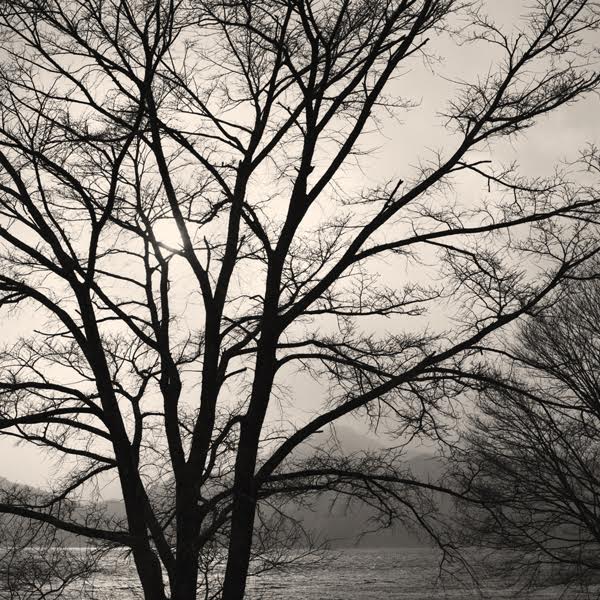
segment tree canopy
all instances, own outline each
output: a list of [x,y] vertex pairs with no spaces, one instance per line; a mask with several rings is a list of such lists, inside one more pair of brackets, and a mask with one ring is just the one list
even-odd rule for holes
[[[326,491],[371,504],[382,527],[400,518],[432,531],[428,495],[435,485],[416,480],[403,465],[403,449],[415,439],[443,441],[451,434],[457,396],[478,382],[481,342],[531,311],[598,248],[595,188],[562,169],[541,178],[492,162],[494,143],[524,132],[542,116],[598,89],[593,40],[600,23],[600,5],[588,0],[536,1],[517,29],[504,28],[473,3],[456,0],[172,0],[17,0],[0,5],[0,305],[3,319],[19,321],[26,332],[0,353],[0,433],[43,448],[63,464],[62,476],[46,501],[16,501],[9,492],[0,492],[0,512],[131,550],[145,600],[193,600],[200,590],[206,597],[241,600],[252,561],[283,545],[297,543],[302,528],[286,513],[286,502]],[[347,181],[369,158],[373,129],[404,113],[425,91],[401,89],[407,70],[421,68],[440,42],[490,49],[490,69],[472,80],[453,83],[456,93],[438,122],[448,137],[444,149],[421,156],[417,168],[401,164],[371,185],[368,177]],[[389,450],[342,456],[330,445],[308,453],[298,451],[313,435],[352,414],[396,439]],[[108,473],[119,479],[126,515],[118,523],[93,506],[83,511],[64,508]],[[303,399],[301,384],[314,378],[314,398]]]
[[[600,342],[599,328],[600,292],[597,261],[593,261],[577,278],[563,284],[562,293],[556,302],[522,326],[518,338],[503,353],[501,370],[478,395],[477,407],[459,450],[455,452],[453,468],[457,477],[476,502],[463,503],[463,544],[475,543],[495,551],[503,551],[513,572],[530,581],[558,582],[579,585],[597,583],[600,570],[597,554],[600,537],[597,522],[600,495],[598,434],[600,423],[598,346]],[[496,565],[504,569],[507,565],[496,556]]]

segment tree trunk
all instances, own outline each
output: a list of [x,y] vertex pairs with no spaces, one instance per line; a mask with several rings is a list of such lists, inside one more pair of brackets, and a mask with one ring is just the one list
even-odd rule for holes
[[234,485],[234,497],[227,563],[222,600],[243,600],[251,555],[258,491],[256,487],[255,474],[260,438],[276,371],[276,350],[279,332],[276,325],[281,274],[284,257],[283,252],[270,265],[266,283],[262,333],[258,345],[253,386],[249,407],[241,425],[239,444],[236,459]]
[[171,594],[171,600],[195,600],[197,595],[198,561],[197,556],[193,549],[191,542],[189,545],[189,551],[185,551],[179,555],[176,564],[175,584]]
[[152,550],[145,548],[133,551],[134,560],[136,568],[142,587],[144,596],[144,600],[166,600],[166,598],[160,565]]
[[254,487],[254,469],[256,458],[256,446],[247,447],[246,443],[250,436],[242,430],[235,477],[235,497],[232,516],[227,565],[225,575],[222,600],[243,600],[245,591],[251,553],[256,507],[256,491]]
[[174,584],[171,595],[171,600],[195,600],[197,594],[198,566],[198,552],[196,548],[199,526],[199,521],[197,511],[197,496],[194,492],[193,484],[186,473],[182,481],[178,482],[176,503],[177,521],[177,539]]

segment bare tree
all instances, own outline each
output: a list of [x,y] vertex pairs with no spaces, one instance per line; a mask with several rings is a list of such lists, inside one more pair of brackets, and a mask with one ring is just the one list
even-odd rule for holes
[[[503,371],[479,395],[476,412],[463,445],[455,453],[454,470],[464,488],[468,487],[475,504],[461,503],[466,518],[461,521],[463,542],[508,552],[504,555],[513,573],[519,571],[527,580],[576,584],[597,583],[600,572],[598,557],[600,534],[598,527],[600,504],[600,448],[598,441],[600,426],[600,289],[595,262],[577,279],[564,286],[556,303],[527,322],[521,329],[519,338],[511,350],[505,350]],[[496,552],[495,561],[500,567],[507,567]]]
[[[7,513],[0,518],[0,596],[9,600],[58,600],[65,597],[66,592],[84,598],[90,582],[106,566],[111,565],[105,558],[111,547],[107,545],[89,544],[87,539],[68,535],[48,522],[28,519]],[[9,496],[13,506],[44,508],[53,498],[26,486],[2,482],[4,501]],[[60,518],[70,518],[68,506],[64,503]],[[81,521],[86,520],[82,506],[77,508]],[[72,503],[70,512],[76,508]]]
[[[453,400],[465,386],[460,374],[472,367],[474,348],[494,332],[531,311],[569,273],[598,250],[595,223],[597,193],[562,174],[530,180],[512,168],[494,167],[476,151],[533,126],[536,118],[596,90],[600,81],[590,40],[600,24],[599,3],[585,0],[538,1],[517,33],[506,32],[469,3],[457,0],[257,1],[19,0],[1,5],[0,134],[0,306],[26,328],[35,309],[35,328],[1,352],[1,434],[42,447],[62,461],[63,475],[46,506],[15,504],[8,495],[0,499],[1,512],[130,549],[146,600],[209,598],[242,599],[254,554],[269,562],[272,545],[297,540],[302,526],[286,516],[286,500],[326,492],[360,499],[377,509],[382,526],[401,518],[430,529],[427,495],[436,486],[412,478],[402,461],[402,447],[415,438],[444,438],[453,418]],[[485,77],[461,84],[441,124],[453,134],[446,150],[374,187],[344,186],[344,176],[364,160],[363,138],[385,117],[411,105],[397,93],[404,69],[422,65],[429,46],[458,28],[477,47],[492,48],[496,63]],[[395,450],[347,457],[331,452],[301,453],[297,447],[349,414],[395,435]],[[120,482],[127,519],[120,524],[85,518],[61,508],[111,472]],[[320,383],[320,406],[312,416],[294,407],[293,386],[308,374]],[[482,180],[481,202],[457,200],[461,174]],[[438,328],[427,320],[439,310]],[[225,558],[224,573],[214,566]]]

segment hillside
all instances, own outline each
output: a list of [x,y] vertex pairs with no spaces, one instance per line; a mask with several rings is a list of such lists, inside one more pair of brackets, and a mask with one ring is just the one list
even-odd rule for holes
[[[421,533],[411,530],[401,524],[379,531],[361,536],[366,531],[374,527],[368,522],[373,513],[372,509],[356,502],[349,509],[341,502],[333,502],[333,496],[325,494],[314,500],[309,507],[293,505],[290,513],[302,522],[307,531],[318,535],[320,539],[330,540],[332,547],[358,546],[363,547],[415,547],[429,544]],[[373,450],[381,449],[383,445],[379,440],[362,435],[347,427],[336,427],[336,443],[341,453],[348,454],[366,449]],[[422,453],[407,456],[407,466],[415,476],[426,481],[436,479],[441,471],[440,461],[430,455]],[[101,501],[102,511],[107,517],[121,519],[125,513],[122,501],[117,498]],[[0,489],[20,490],[24,494],[39,498],[45,495],[43,491],[33,487],[15,484],[0,476]],[[327,442],[328,435],[323,433],[311,438],[311,443],[307,443],[298,450],[297,456],[309,456],[317,449]],[[79,544],[83,540],[65,533],[61,538],[68,543]]]
[[[392,527],[363,535],[365,531],[373,530],[374,526],[368,521],[374,514],[373,510],[361,503],[355,503],[348,509],[342,501],[334,502],[333,495],[324,495],[314,502],[310,508],[299,508],[297,516],[301,520],[308,531],[319,533],[322,538],[331,540],[332,547],[410,547],[423,546],[431,544],[421,532],[407,527],[399,523]],[[335,432],[336,441],[341,453],[346,455],[365,450],[381,450],[385,445],[377,439],[360,434],[348,427],[337,426]],[[426,481],[433,481],[440,476],[442,469],[441,462],[430,454],[424,453],[407,454],[406,466],[416,478]],[[327,441],[327,434],[312,437],[312,442],[299,450],[299,454],[308,455]],[[448,510],[448,503],[441,501],[442,510]]]

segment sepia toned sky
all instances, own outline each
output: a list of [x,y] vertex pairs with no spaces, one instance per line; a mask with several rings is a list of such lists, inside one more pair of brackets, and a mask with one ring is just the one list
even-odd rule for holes
[[[368,156],[361,159],[361,170],[349,165],[339,183],[352,187],[374,184],[385,179],[408,178],[420,159],[427,159],[434,151],[450,146],[455,138],[453,133],[445,127],[443,118],[439,114],[456,88],[456,80],[470,79],[478,74],[485,75],[493,63],[494,53],[469,45],[457,46],[454,40],[446,38],[439,40],[431,39],[430,52],[438,54],[440,60],[429,64],[420,59],[415,59],[410,70],[405,72],[390,85],[389,93],[406,98],[418,103],[417,107],[405,113],[399,114],[397,120],[384,116],[378,130],[374,129],[361,142],[362,147],[369,150]],[[549,175],[559,161],[571,161],[577,158],[577,152],[587,143],[600,144],[600,98],[591,96],[575,105],[563,108],[540,120],[535,128],[529,130],[518,138],[499,143],[487,152],[481,154],[493,159],[495,165],[517,161],[525,173],[532,175]],[[42,453],[31,447],[15,447],[11,440],[0,436],[0,476],[23,483],[42,486],[59,473]],[[36,327],[41,325],[39,315],[28,313],[2,315],[2,337],[5,344],[21,336],[33,334]],[[490,10],[498,20],[508,24],[516,24],[523,9],[529,2],[521,0],[505,0],[501,2],[489,2]],[[314,410],[319,397],[319,387],[305,378],[297,379],[295,394],[301,403],[296,409],[298,415]],[[114,495],[116,488],[114,483],[107,483],[106,496]],[[480,181],[475,188],[467,190],[469,194],[483,193]]]

